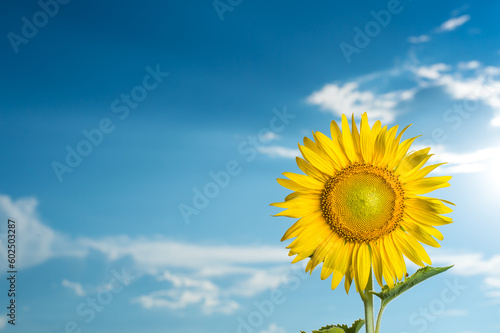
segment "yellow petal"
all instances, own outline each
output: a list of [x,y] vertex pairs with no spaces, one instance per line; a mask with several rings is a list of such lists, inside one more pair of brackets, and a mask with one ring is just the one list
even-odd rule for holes
[[405,190],[412,194],[425,194],[440,188],[448,187],[451,185],[447,182],[453,177],[449,176],[441,176],[437,177],[431,177],[423,178],[409,182],[404,186]]
[[352,138],[357,157],[359,161],[362,161],[361,147],[360,144],[360,135],[357,127],[355,121],[354,116],[354,112],[352,115],[351,125],[352,133]]
[[384,127],[377,136],[375,140],[374,149],[375,152],[373,160],[373,164],[376,165],[380,165],[380,163],[385,155],[386,149],[386,138],[385,140],[386,132],[386,127]]
[[427,245],[432,246],[437,248],[441,247],[441,246],[421,225],[410,220],[404,222],[404,229],[413,237],[419,241]]
[[377,281],[382,288],[383,284],[383,278],[382,273],[383,275],[383,269],[382,260],[379,247],[377,244],[372,243],[371,247],[372,253],[372,265],[374,273],[375,276]]
[[327,154],[337,170],[339,170],[349,164],[349,161],[343,150],[340,146],[325,135],[319,132],[315,132],[313,135],[318,143],[319,147]]
[[398,246],[399,244],[395,243],[393,238],[393,234],[388,235],[384,240],[385,249],[389,255],[392,265],[394,269],[395,276],[398,280],[402,280],[404,276],[407,271],[405,262],[401,250]]
[[345,274],[344,287],[347,294],[349,293],[350,287],[352,283],[353,277],[353,271],[352,264],[351,266],[347,271]]
[[299,157],[296,157],[296,161],[299,168],[306,174],[311,177],[315,178],[316,180],[325,182],[329,177],[310,164],[310,163]]
[[426,176],[431,172],[438,167],[448,163],[438,163],[440,164],[436,164],[428,166],[427,166],[409,175],[408,175],[401,177],[401,181],[405,182],[406,183],[417,180],[421,179]]
[[282,241],[292,238],[297,236],[298,232],[302,229],[307,227],[314,223],[324,223],[323,221],[322,212],[315,212],[315,213],[305,216],[301,218],[290,227],[285,233],[281,240]]
[[393,169],[397,167],[401,162],[402,160],[406,155],[410,147],[413,143],[419,136],[418,136],[406,140],[401,143],[397,149],[397,151],[393,158],[393,159],[389,164],[389,169]]
[[422,261],[423,260],[429,264],[431,264],[430,259],[425,251],[421,245],[421,244],[414,240],[412,237],[400,230],[397,230],[392,234],[395,239],[406,257],[416,264],[422,267],[425,266]]
[[453,222],[450,217],[438,215],[434,213],[417,210],[410,207],[405,208],[405,215],[412,218],[420,223],[431,226],[440,226],[452,223]]
[[445,205],[443,203],[441,200],[433,198],[419,196],[415,197],[412,196],[407,199],[406,204],[409,206],[413,207],[418,210],[426,211],[431,212],[438,214],[444,214],[451,213],[453,210]]
[[321,243],[320,243],[315,252],[312,258],[313,262],[313,265],[316,266],[320,263],[324,261],[326,255],[331,246],[331,243],[337,240],[339,238],[335,234],[331,233],[327,239]]
[[367,244],[363,243],[359,245],[358,250],[354,253],[356,253],[356,265],[354,269],[355,275],[355,281],[357,286],[357,290],[364,290],[366,287],[369,278],[371,261],[369,249]]
[[331,285],[331,289],[334,290],[338,286],[344,275],[344,273],[336,270],[334,270],[333,273]]
[[430,159],[428,158],[432,155],[429,155],[430,148],[425,148],[408,155],[405,157],[403,159],[395,171],[395,175],[405,175],[410,173],[423,162],[425,163],[426,159]]
[[302,154],[306,160],[307,161],[313,165],[319,170],[325,174],[329,176],[333,176],[336,173],[334,168],[331,163],[330,163],[313,151],[307,147],[300,145],[299,144],[299,148]]
[[345,115],[342,115],[342,135],[344,147],[346,153],[348,157],[351,162],[357,162],[358,160],[356,151],[354,146],[352,134],[351,134],[347,118]]
[[360,127],[361,135],[361,150],[363,158],[366,163],[371,163],[373,159],[374,153],[374,149],[371,137],[371,132],[366,112],[362,116]]
[[325,183],[318,180],[312,177],[305,175],[298,174],[289,172],[284,172],[283,175],[288,178],[300,185],[304,187],[309,188],[315,190],[323,190]]
[[386,146],[384,158],[380,161],[380,165],[385,166],[387,166],[393,158],[394,153],[395,155],[397,144],[398,146],[399,142],[396,142],[395,138],[397,131],[398,127],[397,125],[389,129],[385,137],[386,141],[385,148]]
[[284,187],[296,192],[313,193],[321,193],[321,191],[309,188],[301,185],[292,180],[288,179],[277,178],[277,182]]

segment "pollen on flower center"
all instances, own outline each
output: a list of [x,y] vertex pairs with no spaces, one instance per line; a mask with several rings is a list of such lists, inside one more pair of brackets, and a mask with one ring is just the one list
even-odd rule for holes
[[404,203],[404,192],[400,183],[395,175],[387,169],[365,164],[356,163],[345,168],[332,177],[326,184],[322,194],[321,205],[325,219],[332,229],[345,239],[349,241],[360,242],[369,242],[376,239],[385,234],[389,233],[398,227],[403,217]]

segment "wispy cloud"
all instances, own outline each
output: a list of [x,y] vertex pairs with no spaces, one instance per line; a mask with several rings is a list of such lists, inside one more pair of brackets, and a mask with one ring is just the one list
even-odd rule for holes
[[[500,126],[500,67],[492,66],[482,67],[479,62],[474,60],[466,63],[459,63],[453,72],[451,66],[441,63],[429,66],[414,67],[411,69],[419,79],[423,79],[426,81],[419,81],[420,87],[423,88],[431,86],[439,86],[443,87],[450,97],[456,100],[467,100],[481,102],[491,107],[495,113],[490,123],[493,126]],[[471,70],[475,71],[473,75],[464,75],[463,71],[469,71]]]
[[317,91],[308,96],[307,101],[314,105],[318,105],[321,110],[330,112],[338,116],[354,113],[355,116],[359,117],[366,111],[370,117],[378,119],[385,123],[392,123],[395,119],[397,112],[397,107],[400,102],[412,99],[415,93],[414,89],[392,91],[388,93],[381,94],[377,94],[373,91],[360,89],[360,81],[352,81],[344,84],[337,84],[333,83],[327,84]]
[[466,62],[462,62],[458,63],[457,68],[460,70],[471,70],[479,68],[481,65],[479,61],[477,61],[473,60],[473,61]]
[[265,133],[259,138],[265,143],[272,141],[274,141],[280,139],[280,135],[274,132],[270,131]]
[[204,314],[220,313],[223,314],[230,314],[239,309],[239,303],[234,299],[253,297],[265,291],[275,289],[285,284],[289,281],[291,270],[303,268],[300,264],[299,267],[280,266],[268,269],[258,269],[254,268],[250,274],[237,274],[232,285],[221,287],[208,278],[199,276],[199,274],[175,274],[169,271],[165,271],[157,276],[157,280],[164,286],[162,289],[135,298],[131,301],[140,305],[145,308],[167,308],[173,310],[180,310],[195,306],[199,306]]
[[430,36],[425,34],[418,36],[412,36],[408,37],[408,42],[413,44],[417,44],[424,43],[430,41]]
[[[490,123],[493,126],[500,126],[500,67],[492,66],[483,66],[477,59],[466,62],[460,62],[455,65],[443,63],[417,66],[400,66],[390,71],[374,73],[356,78],[347,82],[341,82],[325,84],[322,88],[314,92],[307,97],[307,101],[311,104],[319,106],[320,110],[339,116],[343,114],[353,114],[358,118],[363,112],[368,112],[370,119],[378,119],[387,124],[393,122],[397,115],[401,113],[401,102],[412,100],[418,92],[431,87],[441,87],[453,100],[472,101],[476,109],[482,104],[490,107],[493,111],[493,116]],[[395,72],[399,78],[405,76],[408,80],[408,88],[404,90],[391,91],[387,93],[378,93],[379,82],[386,84],[393,79]],[[283,157],[287,155],[285,151],[269,149],[267,153]],[[361,88],[368,86],[373,88]]]
[[453,17],[444,22],[438,27],[433,29],[426,34],[422,34],[418,36],[412,36],[408,37],[408,42],[412,44],[418,44],[428,42],[431,40],[431,35],[439,34],[455,30],[464,24],[472,18],[468,15],[457,16],[466,10],[469,6],[463,6],[458,8],[451,13]]
[[483,254],[479,253],[444,253],[442,251],[439,253],[433,253],[432,256],[434,264],[454,265],[452,272],[454,274],[468,277],[471,276],[479,276],[483,278],[483,287],[485,295],[486,296],[500,303],[500,254],[493,255],[489,258],[485,258]]
[[293,159],[298,156],[300,156],[300,151],[297,149],[293,149],[285,147],[279,146],[268,146],[264,147],[260,147],[258,148],[258,152],[262,154],[267,155],[273,158],[284,158]]
[[443,72],[451,71],[451,66],[448,65],[443,63],[439,63],[429,66],[422,66],[414,68],[413,70],[418,77],[428,79],[434,80],[438,79],[443,76]]
[[[9,216],[16,216],[19,220],[18,231],[24,230],[20,253],[24,253],[22,261],[25,267],[35,266],[57,257],[85,257],[92,251],[96,251],[111,261],[128,258],[136,276],[153,276],[158,282],[158,290],[142,295],[134,297],[133,302],[145,308],[166,308],[172,310],[180,310],[197,306],[205,314],[217,313],[230,314],[238,309],[238,299],[252,297],[267,290],[273,289],[287,283],[290,269],[288,264],[290,260],[285,248],[259,245],[204,245],[175,241],[161,237],[146,237],[112,236],[104,238],[90,238],[86,237],[72,238],[49,227],[38,219],[37,204],[36,198],[25,198],[14,200],[5,195],[0,195],[0,218],[4,219]],[[86,292],[80,283],[63,279],[61,285],[71,290],[78,296],[85,296]],[[217,278],[225,277],[224,288],[217,283]],[[0,247],[0,253],[5,254],[5,250]],[[37,237],[30,237],[34,232]],[[300,268],[295,265],[294,269]]]
[[135,298],[131,302],[140,304],[144,308],[167,308],[171,310],[178,310],[187,308],[194,305],[199,305],[203,313],[208,314],[217,313],[230,314],[239,308],[238,303],[233,300],[224,297],[219,287],[209,280],[205,279],[197,279],[187,276],[173,274],[166,270],[157,280],[170,282],[172,288],[158,290]]
[[440,316],[457,316],[461,317],[466,316],[470,313],[466,310],[462,309],[449,309],[447,310],[446,310],[441,313],[440,312]]
[[71,290],[78,296],[85,296],[86,294],[81,283],[75,282],[70,281],[66,279],[63,279],[62,282],[62,286],[63,286]]
[[[500,154],[500,147],[496,147],[482,148],[475,151],[458,153],[448,151],[444,145],[437,145],[432,147],[431,153],[436,154],[431,159],[431,163],[441,163],[445,162],[448,163],[435,170],[438,173],[452,174],[481,172],[487,169],[490,162]],[[425,147],[416,146],[416,149]]]
[[451,12],[451,16],[457,16],[461,14],[465,11],[469,9],[469,5],[467,4],[465,4],[455,9]]
[[437,30],[437,32],[445,32],[454,30],[466,23],[466,22],[470,20],[470,16],[468,15],[462,15],[462,16],[451,18],[443,23],[441,25]]
[[[72,241],[65,235],[54,230],[40,221],[36,210],[38,203],[37,198],[29,197],[13,200],[8,196],[0,194],[0,215],[5,220],[9,217],[13,217],[22,222],[17,224],[16,229],[19,234],[23,235],[23,241],[18,244],[19,248],[18,261],[21,268],[28,267],[39,264],[55,257],[66,256],[74,256],[81,257],[85,255],[86,251]],[[5,247],[0,247],[0,255],[6,256]]]
[[260,333],[286,333],[286,331],[284,328],[280,327],[275,323],[271,323],[266,329],[260,331]]

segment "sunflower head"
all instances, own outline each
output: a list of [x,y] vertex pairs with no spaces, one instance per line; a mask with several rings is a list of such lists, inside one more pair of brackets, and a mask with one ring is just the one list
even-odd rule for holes
[[427,177],[439,164],[424,166],[430,157],[429,148],[408,152],[416,137],[401,141],[402,136],[407,127],[397,134],[398,125],[389,129],[378,121],[370,129],[366,112],[362,117],[359,131],[352,116],[351,128],[345,115],[342,116],[342,131],[334,120],[331,124],[331,139],[320,132],[313,132],[313,140],[304,137],[304,145],[298,145],[304,158],[297,157],[297,164],[304,174],[282,173],[287,179],[277,179],[281,185],[293,191],[284,201],[272,205],[286,209],[276,215],[300,219],[287,230],[281,241],[296,238],[288,247],[290,256],[296,255],[292,263],[309,258],[305,271],[311,271],[322,262],[321,278],[325,279],[332,275],[332,289],[336,288],[344,276],[347,293],[354,278],[357,291],[365,289],[372,270],[381,287],[384,281],[391,287],[407,275],[404,256],[420,266],[432,263],[422,244],[440,248],[438,241],[444,238],[435,227],[453,222],[450,218],[442,215],[453,211],[445,204],[453,204],[448,201],[421,196],[436,189],[449,186],[450,176]]

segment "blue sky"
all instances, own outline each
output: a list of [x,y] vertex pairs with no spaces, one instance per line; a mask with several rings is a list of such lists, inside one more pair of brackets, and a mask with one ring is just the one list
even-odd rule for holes
[[[440,228],[445,236],[441,249],[428,249],[435,265],[456,264],[453,269],[401,297],[387,308],[382,328],[387,332],[405,333],[438,332],[475,333],[500,332],[500,254],[498,246],[498,198],[500,194],[500,47],[497,14],[500,4],[447,1],[400,1],[305,2],[195,1],[188,2],[140,1],[90,3],[64,0],[23,1],[1,3],[0,121],[1,151],[0,205],[2,277],[7,269],[5,238],[8,217],[16,220],[18,245],[17,316],[15,329],[0,316],[0,330],[24,332],[201,332],[288,333],[313,330],[328,324],[352,322],[362,316],[362,302],[354,292],[349,296],[341,289],[331,292],[329,282],[320,280],[318,271],[306,276],[300,264],[292,265],[280,238],[293,220],[270,217],[278,211],[269,205],[288,193],[274,181],[284,171],[296,171],[297,143],[314,131],[328,131],[330,120],[339,120],[342,113],[359,115],[367,111],[371,121],[379,119],[386,124],[412,125],[405,137],[420,135],[417,146],[431,146],[435,162],[450,162],[435,174],[453,174],[452,187],[432,193],[458,204],[451,215],[456,223]],[[7,280],[2,278],[0,292],[6,307]]]

